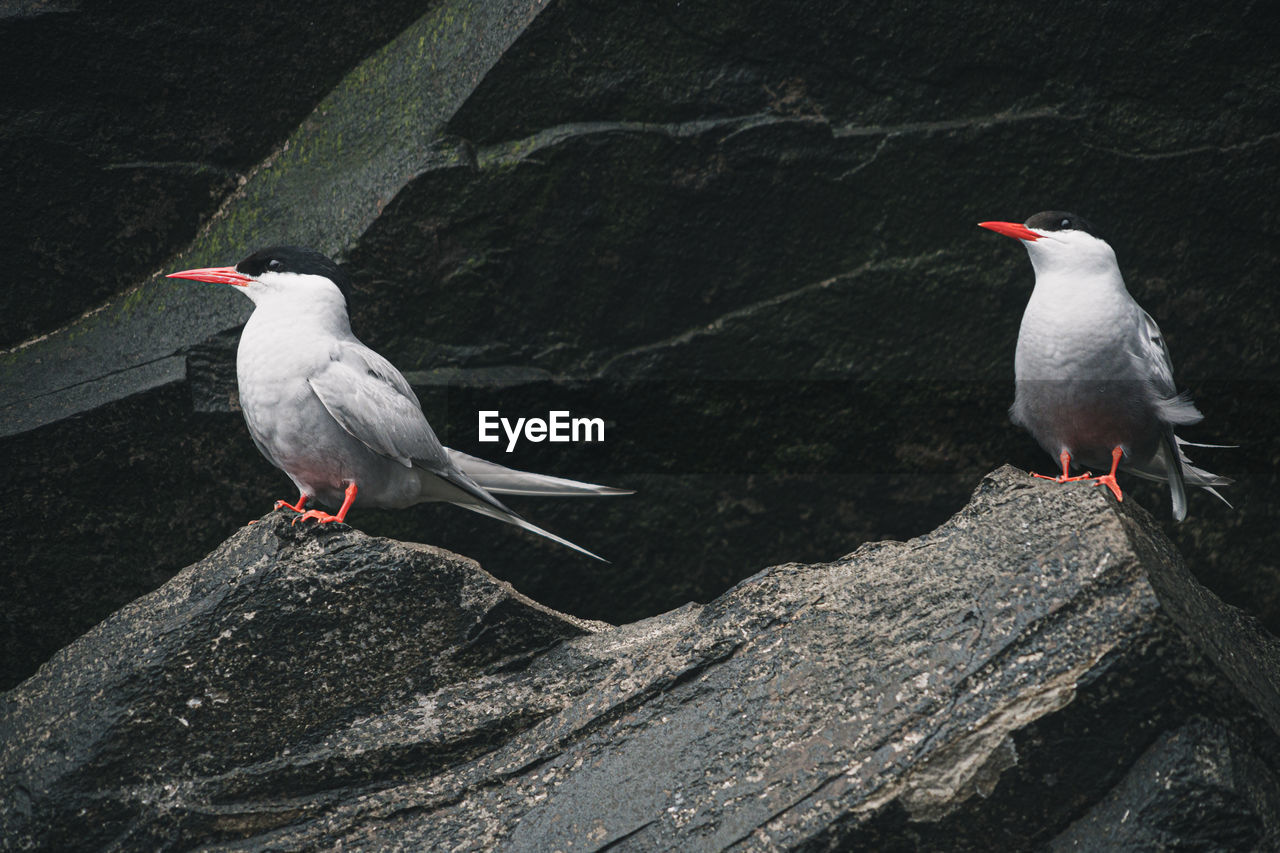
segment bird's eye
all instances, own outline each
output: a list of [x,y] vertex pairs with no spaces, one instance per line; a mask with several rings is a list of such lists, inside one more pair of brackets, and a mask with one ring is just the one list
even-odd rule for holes
[[1060,228],[1065,229],[1071,228],[1072,224],[1071,220],[1068,218],[1061,219]]
[[284,266],[282,261],[278,259],[271,259],[267,265],[267,269],[271,271],[280,271]]

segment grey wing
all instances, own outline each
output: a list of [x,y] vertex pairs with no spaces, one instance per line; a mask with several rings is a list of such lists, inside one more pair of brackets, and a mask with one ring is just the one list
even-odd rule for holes
[[538,534],[597,559],[604,559],[571,542],[524,520],[455,466],[428,423],[408,383],[389,361],[358,342],[348,341],[335,345],[329,364],[307,380],[309,385],[330,414],[345,430],[375,452],[395,460],[408,467],[416,466],[428,470],[456,488],[460,499],[448,498],[451,502],[470,510],[490,516]]
[[470,497],[472,502],[489,506],[515,518],[516,514],[456,468],[427,421],[418,401],[407,381],[389,361],[358,342],[347,341],[335,345],[329,364],[307,380],[310,387],[341,427],[375,452],[395,460],[406,467],[419,467],[436,475]]
[[1204,418],[1187,396],[1177,392],[1173,374],[1171,357],[1162,333],[1154,319],[1143,310],[1139,309],[1139,337],[1137,343],[1137,352],[1131,353],[1149,382],[1156,398],[1155,403],[1162,419],[1170,425],[1193,424]]
[[1162,333],[1154,319],[1146,312],[1139,309],[1139,329],[1138,352],[1134,355],[1140,359],[1154,389],[1166,397],[1171,397],[1176,394],[1171,357]]
[[388,360],[357,342],[348,341],[334,345],[328,364],[308,379],[309,385],[333,418],[350,434],[375,452],[395,460],[407,468],[418,462],[430,470],[451,468],[447,454],[423,414],[419,402],[405,379]]

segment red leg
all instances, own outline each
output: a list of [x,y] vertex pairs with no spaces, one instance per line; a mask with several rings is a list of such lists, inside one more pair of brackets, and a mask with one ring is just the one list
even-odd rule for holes
[[1116,474],[1119,462],[1123,456],[1123,452],[1122,448],[1117,446],[1112,451],[1113,463],[1109,474],[1100,476],[1095,479],[1095,485],[1106,485],[1112,492],[1118,501],[1123,501],[1123,497],[1116,478]]
[[308,510],[293,520],[295,525],[298,521],[313,519],[321,523],[344,522],[345,517],[356,496],[358,491],[356,483],[352,482],[346,488],[344,501],[336,515],[331,515],[318,510]]
[[[296,512],[301,513],[308,498],[307,494],[301,494],[296,505],[290,504],[286,501],[282,500],[277,500],[274,505],[273,509],[288,508]],[[250,525],[255,524],[257,519],[248,521]]]
[[304,512],[304,507],[309,497],[305,494],[301,494],[296,504],[291,504],[284,500],[276,500],[274,509],[287,508],[299,513]]
[[1071,457],[1069,452],[1064,450],[1059,456],[1062,466],[1062,475],[1055,477],[1046,475],[1042,475],[1033,473],[1034,477],[1051,480],[1057,483],[1061,483],[1072,482],[1090,479],[1091,475],[1087,472],[1083,475],[1073,477],[1069,475],[1069,469]]

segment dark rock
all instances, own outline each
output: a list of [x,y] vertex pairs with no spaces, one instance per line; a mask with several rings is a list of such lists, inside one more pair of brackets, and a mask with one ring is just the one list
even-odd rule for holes
[[[1275,671],[1278,646],[1199,588],[1151,517],[1131,501],[1117,505],[1102,489],[1048,485],[1007,467],[988,475],[965,509],[936,531],[913,541],[872,543],[833,563],[779,565],[749,578],[709,605],[691,605],[620,628],[584,623],[534,604],[465,560],[436,549],[377,540],[346,528],[291,527],[286,513],[271,514],[62,651],[2,701],[0,772],[4,837],[11,846],[287,849],[344,846],[547,849],[1027,849],[1052,844],[1068,850],[1108,836],[1167,846],[1208,842],[1213,849],[1262,849],[1275,842],[1280,753],[1274,693],[1244,684],[1242,673]],[[1237,660],[1235,668],[1213,664],[1223,652]]]
[[182,7],[152,0],[108,7],[73,0],[63,3],[19,3],[0,13],[0,77],[13,82],[0,105],[0,155],[7,168],[0,222],[8,268],[17,272],[0,293],[0,347],[48,331],[148,276],[189,240],[242,178],[276,147],[345,73],[421,14],[421,4],[402,0],[363,9],[332,1],[268,5],[238,0],[215,7]]
[[1195,719],[1179,729],[1165,733],[1138,759],[1108,796],[1053,841],[1049,849],[1057,851],[1189,849],[1256,851],[1280,847],[1280,781],[1275,767],[1259,757],[1252,742],[1214,723]]
[[[381,727],[389,710],[421,714],[421,724],[430,726],[433,699],[490,675],[527,667],[530,657],[560,639],[588,632],[597,626],[545,609],[489,576],[470,561],[435,548],[371,539],[344,526],[320,529],[290,525],[290,513],[269,514],[152,594],[118,612],[59,655],[28,686],[6,694],[4,733],[14,764],[6,766],[5,838],[13,843],[16,829],[43,827],[32,835],[42,846],[97,847],[124,831],[124,838],[159,840],[152,828],[127,829],[128,814],[143,803],[163,806],[169,787],[219,779],[215,799],[244,795],[266,780],[298,793],[331,791],[335,784],[359,788],[420,763],[463,761],[544,715],[535,696],[521,709],[470,707],[475,724],[464,739],[442,730],[449,744],[436,752],[425,737],[396,746],[397,733],[358,761],[344,732],[367,723]],[[52,790],[78,791],[87,797],[86,823],[70,823],[46,810]],[[177,836],[219,835],[238,818],[209,813],[202,829],[182,828]],[[32,751],[28,747],[56,732],[52,748]],[[99,796],[108,789],[133,792],[120,801]],[[302,749],[310,756],[300,764],[291,757]],[[50,699],[63,709],[49,716]]]

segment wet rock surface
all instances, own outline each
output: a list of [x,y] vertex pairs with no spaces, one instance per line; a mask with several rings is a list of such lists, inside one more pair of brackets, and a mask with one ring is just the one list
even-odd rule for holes
[[1275,671],[1277,643],[1200,587],[1146,511],[1087,486],[1058,488],[1007,466],[985,477],[968,506],[934,532],[907,542],[875,542],[831,563],[780,565],[757,573],[717,599],[618,627],[584,622],[536,605],[467,560],[437,549],[372,538],[348,528],[291,527],[287,513],[272,513],[54,656],[38,674],[4,696],[0,720],[4,834],[8,846],[288,849],[345,846],[547,849],[993,849],[1090,849],[1100,837],[1175,847],[1198,842],[1233,851],[1275,846],[1280,749],[1274,693],[1250,684],[1248,672]]
[[[615,561],[612,574],[448,507],[352,516],[361,530],[464,552],[550,607],[620,623],[713,597],[770,563],[827,561],[863,542],[920,535],[947,519],[984,471],[1004,462],[1045,471],[1053,462],[1008,422],[1014,340],[1032,278],[1024,252],[973,225],[1061,206],[1088,216],[1115,245],[1133,293],[1165,330],[1179,378],[1209,418],[1185,437],[1242,447],[1196,453],[1197,463],[1237,479],[1231,510],[1195,493],[1188,523],[1165,527],[1194,572],[1222,597],[1280,630],[1280,457],[1275,320],[1277,151],[1278,19],[1260,8],[1195,8],[1158,16],[1112,2],[1075,17],[987,2],[943,14],[931,3],[862,10],[818,4],[660,2],[635,11],[592,0],[443,2],[385,7],[357,26],[343,10],[308,8],[306,33],[234,8],[217,15],[131,5],[93,13],[68,4],[27,4],[0,24],[1,56],[84,98],[86,119],[60,101],[6,126],[43,158],[15,171],[8,233],[42,256],[16,268],[13,339],[51,332],[0,358],[0,489],[15,496],[0,543],[8,557],[0,581],[16,593],[1,626],[0,686],[17,684],[59,647],[206,552],[289,491],[287,480],[256,455],[236,411],[230,351],[249,303],[231,293],[151,277],[155,270],[231,263],[267,242],[302,242],[342,258],[356,280],[355,331],[409,374],[432,423],[452,447],[521,467],[637,489],[626,501],[526,501],[518,511]],[[476,411],[496,408],[513,417],[564,409],[609,420],[604,446],[523,445],[510,455],[476,441]],[[1136,482],[1131,496],[1165,520],[1168,495]],[[55,325],[110,294],[104,309],[57,329]],[[236,52],[222,50],[218,26],[236,25]],[[74,185],[42,189],[60,173]]]
[[420,4],[399,0],[364,10],[333,2],[264,5],[237,0],[212,8],[183,8],[148,0],[107,8],[71,0],[8,3],[0,14],[0,75],[13,82],[0,104],[0,153],[8,174],[0,207],[0,226],[13,275],[0,295],[0,347],[53,329],[155,272],[199,227],[343,75],[421,14]]

